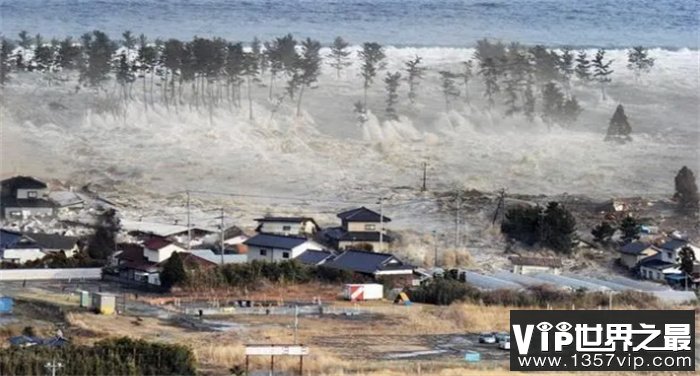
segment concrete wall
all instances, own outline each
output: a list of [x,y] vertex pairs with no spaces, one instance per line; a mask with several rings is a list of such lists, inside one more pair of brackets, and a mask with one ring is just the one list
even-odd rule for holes
[[101,268],[66,268],[62,269],[0,269],[0,281],[12,281],[35,280],[56,280],[79,279],[84,279],[97,280],[101,279],[102,272]]
[[7,207],[4,212],[4,216],[9,219],[16,218],[40,217],[43,216],[49,217],[54,215],[54,208],[39,207],[31,208],[27,208]]
[[[294,259],[307,250],[311,249],[316,250],[320,250],[324,249],[317,243],[312,241],[308,241],[290,250],[282,249],[263,248],[250,245],[247,255],[248,257],[248,262],[255,260],[267,261],[274,262]],[[266,255],[261,255],[261,250],[265,250]],[[285,252],[287,252],[289,257],[283,257]]]
[[[351,232],[379,232],[381,227],[381,223],[377,222],[347,222],[347,230]],[[386,231],[387,224],[388,223],[384,223],[384,228]]]
[[23,264],[30,261],[41,259],[47,255],[38,248],[22,248],[20,249],[6,249],[0,252],[0,259],[3,261],[10,262],[18,264]]

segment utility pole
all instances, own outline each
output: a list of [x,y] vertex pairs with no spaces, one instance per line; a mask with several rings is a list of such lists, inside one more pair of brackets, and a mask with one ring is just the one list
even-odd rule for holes
[[434,267],[437,268],[438,266],[438,246],[437,241],[436,230],[434,230],[432,231],[434,246]]
[[299,310],[299,306],[297,305],[295,305],[295,309],[294,326],[294,344],[297,344],[298,334],[298,328],[299,320],[298,322]]
[[501,212],[505,210],[505,189],[503,188],[499,190],[499,196],[496,209],[493,217],[492,224],[495,224],[498,219]]
[[380,219],[379,240],[379,252],[383,252],[383,238],[384,226],[383,217],[384,219],[383,212],[383,197],[379,197],[380,211]]
[[192,237],[191,228],[190,207],[190,192],[188,189],[186,192],[187,202],[186,200],[187,212],[187,230],[188,238],[187,247],[188,251],[191,251],[191,243]]
[[460,213],[462,202],[461,192],[459,192],[457,198],[456,203],[457,201],[457,206],[455,210],[455,247],[459,247],[460,243]]
[[423,182],[421,191],[423,192],[427,191],[427,183],[426,185],[427,177],[427,162],[424,162],[423,165]]
[[224,259],[225,247],[224,241],[225,236],[224,231],[225,233],[224,220],[224,209],[222,206],[220,209],[220,217],[221,221],[220,225],[221,229],[220,237],[221,257],[221,264],[223,267],[224,263]]
[[45,368],[51,371],[51,375],[54,376],[56,376],[56,373],[57,369],[63,368],[63,364],[61,362],[57,362],[54,360],[50,361],[52,362],[48,362],[45,364]]

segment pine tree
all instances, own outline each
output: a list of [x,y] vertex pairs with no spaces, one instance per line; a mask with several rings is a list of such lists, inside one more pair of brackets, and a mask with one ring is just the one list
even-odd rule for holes
[[635,218],[631,216],[626,216],[621,222],[619,228],[622,233],[622,238],[625,243],[628,243],[637,238],[641,231],[641,226]]
[[694,250],[690,246],[683,246],[679,252],[678,256],[680,263],[679,269],[688,276],[692,278],[694,270],[694,267],[696,259]]
[[340,78],[341,71],[352,64],[349,60],[349,57],[351,53],[348,48],[350,44],[341,37],[339,36],[334,39],[333,43],[330,48],[331,50],[329,57],[330,59],[330,65],[336,72],[336,77]]
[[127,30],[122,33],[122,45],[128,50],[133,50],[136,44],[136,39],[132,33],[131,31]]
[[549,124],[553,124],[561,119],[561,113],[564,101],[564,95],[554,82],[550,82],[544,86],[542,93],[542,118]]
[[469,61],[462,62],[462,68],[463,68],[461,77],[462,77],[464,88],[464,98],[467,103],[469,102],[469,84],[473,76],[473,64],[472,60],[467,60]]
[[19,40],[18,45],[24,49],[28,49],[31,48],[32,44],[32,39],[29,35],[27,31],[23,30],[18,33]]
[[243,74],[246,78],[247,86],[247,95],[249,106],[249,120],[253,121],[254,117],[253,112],[252,89],[252,84],[259,81],[260,67],[260,57],[253,52],[244,52],[243,59],[243,68],[244,66]]
[[675,191],[674,199],[678,201],[679,207],[683,210],[697,211],[700,199],[695,177],[693,171],[686,166],[683,166],[676,175],[675,180]]
[[57,54],[57,64],[60,68],[65,69],[71,70],[79,68],[82,54],[81,47],[74,42],[71,37],[68,37],[61,41],[60,41]]
[[531,121],[534,119],[536,101],[534,93],[531,82],[527,81],[523,95],[523,111],[527,118]]
[[419,82],[423,77],[426,68],[421,66],[422,57],[416,55],[414,59],[405,62],[407,76],[408,88],[408,97],[410,102],[414,104],[417,97],[417,93],[416,93]]
[[[227,46],[226,62],[225,63],[224,70],[227,80],[227,91],[229,98],[229,102],[231,103],[235,102],[237,106],[240,106],[240,87],[244,80],[243,75],[245,70],[244,61],[244,52],[242,43],[229,43]],[[233,90],[231,94],[231,86]]]
[[551,51],[540,45],[536,45],[528,50],[533,59],[534,71],[535,77],[538,83],[545,83],[551,81],[560,81],[559,64],[559,56],[553,51]]
[[10,75],[12,64],[10,60],[12,51],[14,47],[11,41],[3,37],[0,40],[0,86],[4,86],[8,82],[10,81]]
[[362,62],[360,73],[360,75],[363,79],[364,83],[363,82],[364,96],[363,104],[365,112],[367,108],[367,93],[377,74],[380,70],[384,69],[384,61],[386,57],[382,46],[374,42],[365,42],[362,49],[358,54]]
[[99,86],[104,81],[108,79],[108,75],[111,69],[111,60],[113,52],[116,50],[116,46],[105,33],[96,30],[91,33],[85,34],[82,38],[83,46],[86,56],[85,64],[83,65],[81,75],[81,81],[89,83],[92,86]]
[[595,227],[591,230],[591,234],[594,236],[594,240],[600,243],[606,243],[610,241],[616,230],[609,222],[605,221]]
[[495,104],[494,95],[500,91],[498,80],[499,71],[496,63],[493,58],[486,58],[481,65],[479,73],[483,78],[485,87],[484,96],[488,102],[490,108]]
[[558,65],[562,80],[563,85],[567,92],[570,92],[570,84],[571,78],[574,73],[574,56],[570,48],[566,47],[562,49],[562,52],[558,61]]
[[301,54],[298,60],[298,70],[297,77],[292,78],[299,83],[300,87],[297,104],[297,116],[299,116],[301,112],[301,105],[304,89],[309,87],[316,82],[321,72],[322,59],[320,53],[321,45],[319,41],[308,38],[301,43]]
[[398,120],[398,115],[395,107],[397,103],[398,97],[397,91],[400,83],[401,77],[400,72],[395,72],[393,73],[387,72],[386,76],[384,80],[386,87],[387,95],[386,106],[386,111],[387,117],[391,120]]
[[441,85],[443,93],[445,100],[446,111],[450,111],[450,105],[453,99],[459,97],[460,92],[456,85],[455,80],[459,78],[459,75],[456,74],[449,71],[441,71],[439,72],[441,79]]
[[642,46],[635,46],[628,50],[628,63],[627,67],[634,72],[636,81],[639,81],[640,77],[642,73],[648,73],[654,65],[655,59],[648,56],[648,50]]
[[572,214],[560,204],[556,202],[550,202],[544,212],[542,234],[544,238],[540,240],[544,245],[555,251],[563,253],[571,253],[574,245],[577,239],[576,234],[576,221]]
[[185,270],[183,260],[178,252],[174,252],[163,264],[163,268],[160,274],[160,278],[161,286],[169,291],[173,287],[179,284],[185,283],[187,279],[187,274]]
[[585,50],[580,50],[577,55],[576,60],[576,64],[574,72],[576,76],[581,82],[585,82],[589,81],[591,76],[590,71],[590,61]]
[[578,117],[583,110],[579,104],[577,99],[575,96],[571,96],[563,102],[561,110],[561,120],[564,124],[569,125],[575,123]]
[[624,110],[624,107],[620,104],[617,108],[610,121],[605,141],[609,141],[613,140],[618,141],[627,141],[631,140],[631,134],[632,130]]
[[594,71],[593,76],[596,81],[601,85],[601,90],[604,101],[606,98],[606,93],[605,89],[607,84],[608,84],[613,80],[609,77],[614,71],[610,69],[610,67],[613,61],[611,60],[605,61],[605,49],[599,49],[596,54],[595,58],[593,59],[592,64]]

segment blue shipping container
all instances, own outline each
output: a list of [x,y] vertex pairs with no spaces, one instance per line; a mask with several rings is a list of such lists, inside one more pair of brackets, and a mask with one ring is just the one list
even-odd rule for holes
[[13,299],[10,297],[0,297],[0,314],[7,314],[12,313],[13,303]]
[[480,360],[480,355],[478,352],[470,351],[465,354],[465,360],[468,362],[479,362]]

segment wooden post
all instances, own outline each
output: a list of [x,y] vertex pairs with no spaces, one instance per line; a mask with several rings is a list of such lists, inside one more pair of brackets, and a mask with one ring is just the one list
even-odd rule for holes
[[303,356],[300,356],[299,361],[300,359],[299,368],[299,375],[302,376],[303,376]]
[[274,355],[271,355],[271,363],[270,376],[273,376],[274,374]]
[[246,354],[245,371],[246,376],[250,375],[249,374],[249,356],[247,355]]

